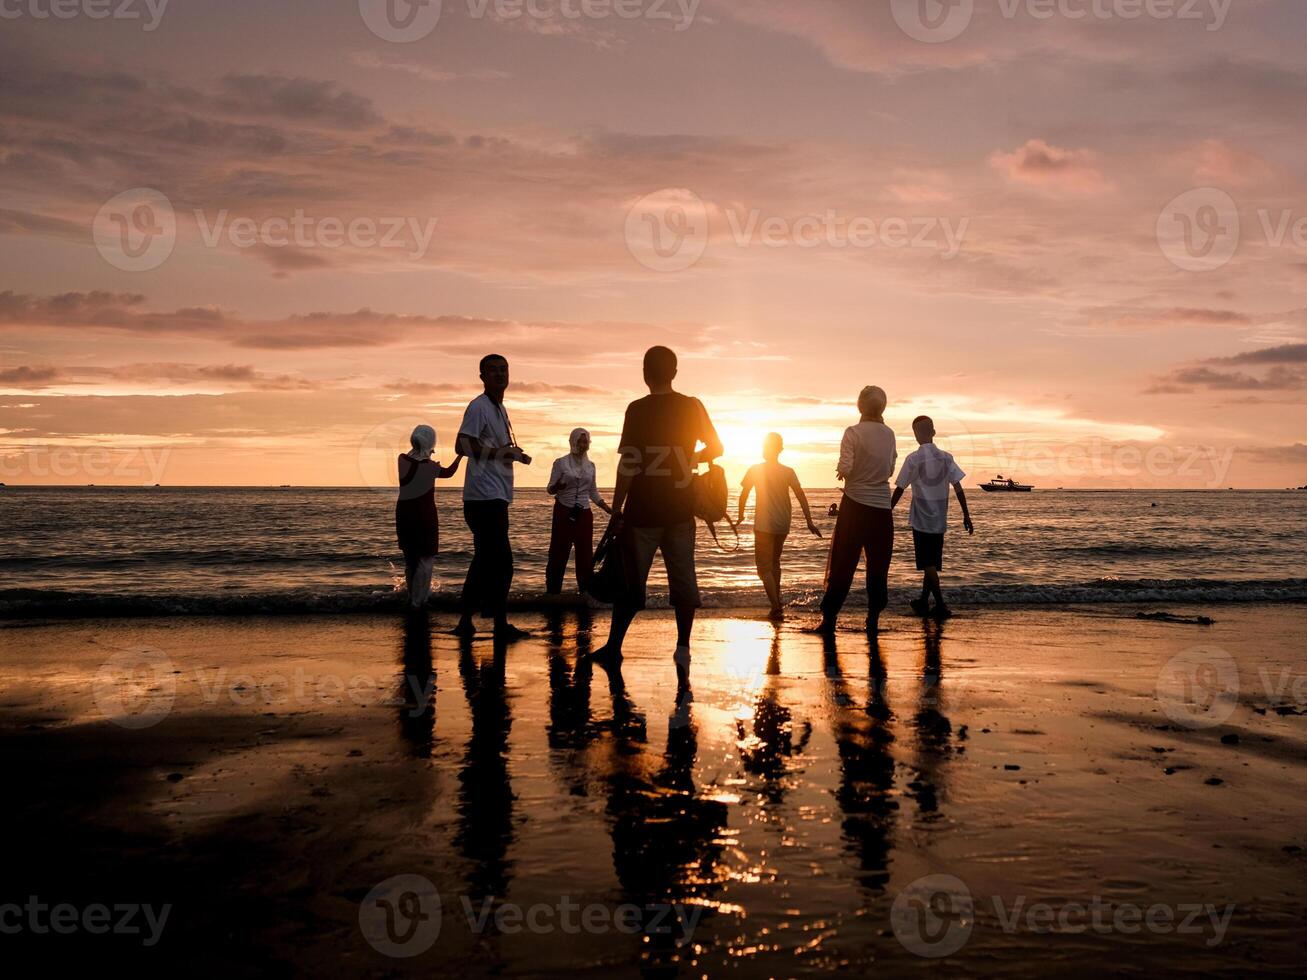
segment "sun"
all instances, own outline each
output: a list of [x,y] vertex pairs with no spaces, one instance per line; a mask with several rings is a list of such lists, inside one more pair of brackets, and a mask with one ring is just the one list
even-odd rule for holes
[[718,425],[717,430],[724,447],[723,459],[726,463],[746,467],[762,460],[763,443],[767,433],[778,430],[757,424],[732,422]]

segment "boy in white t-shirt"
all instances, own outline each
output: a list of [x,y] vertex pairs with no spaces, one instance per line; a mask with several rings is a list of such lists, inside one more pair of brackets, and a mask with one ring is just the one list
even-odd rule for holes
[[913,533],[917,569],[923,572],[922,596],[910,602],[913,611],[925,616],[929,610],[929,596],[935,596],[935,616],[946,616],[951,613],[943,599],[939,581],[947,521],[950,484],[957,495],[964,517],[964,527],[969,534],[974,534],[974,528],[961,482],[966,476],[950,454],[934,445],[935,428],[932,420],[924,415],[913,420],[913,430],[920,447],[906,458],[899,474],[891,502],[891,508],[897,505],[907,487],[912,486],[912,498],[909,523]]

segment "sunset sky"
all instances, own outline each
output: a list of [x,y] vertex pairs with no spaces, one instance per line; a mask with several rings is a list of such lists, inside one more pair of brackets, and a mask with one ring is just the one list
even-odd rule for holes
[[417,421],[435,425],[445,460],[484,352],[507,354],[514,379],[507,401],[521,444],[538,459],[518,480],[541,486],[574,425],[592,430],[601,484],[610,484],[623,405],[641,393],[640,353],[659,342],[681,354],[680,390],[701,396],[723,434],[733,484],[774,428],[805,483],[832,487],[838,442],[863,384],[884,386],[902,457],[913,447],[910,419],[928,412],[974,484],[1001,472],[1046,486],[1277,487],[1307,483],[1307,5],[1298,0],[958,0],[956,9],[918,0],[618,0],[628,17],[603,0],[537,0],[534,14],[504,0],[444,0],[437,12],[391,1],[427,33],[404,42],[383,39],[381,0],[126,0],[136,19],[90,17],[97,0],[67,0],[72,17],[49,17],[51,0],[4,0],[0,55],[0,481],[22,483],[382,485]]

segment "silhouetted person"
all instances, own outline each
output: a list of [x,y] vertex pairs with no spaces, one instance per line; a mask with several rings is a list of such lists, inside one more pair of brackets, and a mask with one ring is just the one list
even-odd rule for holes
[[794,470],[779,463],[779,457],[783,449],[783,439],[778,433],[769,433],[765,438],[763,448],[764,462],[751,467],[743,477],[738,509],[738,520],[743,522],[746,502],[755,488],[757,493],[754,522],[754,547],[756,567],[770,603],[769,617],[774,620],[783,619],[783,612],[780,588],[782,555],[786,539],[790,531],[792,514],[790,496],[792,490],[798,500],[810,532],[820,538],[822,534],[813,521],[809,503]]
[[460,603],[461,616],[454,632],[464,637],[475,633],[472,615],[478,611],[493,619],[496,639],[509,640],[528,635],[506,621],[506,605],[513,574],[513,556],[509,536],[509,509],[514,493],[514,464],[530,465],[531,458],[517,445],[503,400],[509,384],[509,364],[502,355],[489,354],[480,361],[480,376],[486,390],[469,404],[459,430],[457,445],[459,453],[470,458],[464,486],[464,514],[473,537],[474,555],[467,574]]
[[882,420],[887,401],[884,390],[870,385],[859,394],[860,423],[847,429],[842,439],[837,478],[845,483],[826,569],[825,593],[821,605],[822,618],[814,632],[833,633],[862,555],[866,555],[867,631],[876,633],[880,616],[888,601],[887,577],[892,555],[894,534],[889,483],[897,456],[894,432]]
[[897,505],[907,487],[913,488],[909,522],[913,533],[916,567],[924,573],[921,596],[910,603],[913,610],[924,616],[929,610],[929,595],[935,598],[935,615],[943,617],[951,613],[943,599],[939,577],[942,565],[950,486],[954,489],[964,516],[964,527],[969,534],[974,534],[974,528],[961,482],[966,476],[950,454],[934,445],[935,428],[932,420],[925,415],[913,420],[913,428],[919,447],[904,460],[891,501],[891,508]]
[[674,391],[671,385],[677,374],[677,357],[669,348],[658,346],[645,352],[643,373],[651,394],[628,405],[620,443],[621,454],[613,500],[613,529],[624,552],[628,591],[615,602],[607,644],[594,655],[601,660],[618,661],[626,633],[637,612],[645,607],[647,579],[655,553],[661,550],[669,582],[670,600],[676,614],[677,645],[674,657],[681,694],[689,691],[690,641],[696,610],[701,604],[695,564],[696,523],[692,478],[696,466],[721,456],[724,448],[701,401]]
[[576,428],[569,437],[570,453],[554,461],[547,492],[556,498],[552,516],[551,536],[546,573],[546,593],[552,595],[560,594],[566,565],[570,554],[575,549],[575,573],[579,592],[584,593],[593,569],[593,516],[591,505],[596,504],[607,513],[613,513],[597,489],[595,464],[589,459],[590,437],[588,430]]
[[399,455],[397,461],[399,489],[396,504],[395,520],[398,544],[405,557],[405,576],[410,609],[425,607],[429,599],[434,561],[439,551],[439,530],[435,494],[435,480],[451,478],[457,471],[462,458],[458,456],[450,467],[444,467],[430,459],[436,444],[436,433],[429,425],[419,425],[412,431],[410,452]]

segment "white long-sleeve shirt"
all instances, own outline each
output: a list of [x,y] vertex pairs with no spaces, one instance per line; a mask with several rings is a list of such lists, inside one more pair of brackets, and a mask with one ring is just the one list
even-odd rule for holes
[[837,473],[844,478],[844,494],[857,503],[876,508],[889,509],[891,500],[889,481],[893,475],[897,458],[896,441],[893,430],[880,422],[863,421],[846,429],[843,436]]
[[604,501],[597,488],[595,464],[587,459],[580,463],[570,454],[555,460],[549,481],[550,488],[563,482],[556,496],[558,503],[568,508],[577,506],[589,509],[592,501],[602,505]]

